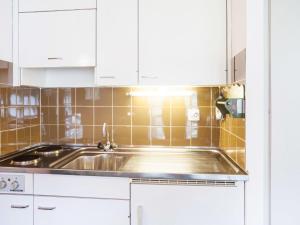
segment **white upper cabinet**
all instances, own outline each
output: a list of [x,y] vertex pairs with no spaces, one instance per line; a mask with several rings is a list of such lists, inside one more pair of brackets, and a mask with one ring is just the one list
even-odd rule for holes
[[139,0],[139,76],[140,84],[151,85],[213,85],[226,83],[227,69],[227,43],[227,31],[227,18],[226,13],[227,11],[226,0]]
[[23,13],[19,13],[19,66],[22,68],[40,68],[63,67],[94,67],[96,63],[96,12],[95,8],[90,10],[56,11],[43,12]]
[[97,85],[134,85],[138,84],[138,15],[138,0],[98,0],[98,21],[97,25],[98,39],[97,38],[98,46],[98,59],[96,77]]
[[6,61],[8,62],[12,62],[12,54],[13,48],[12,50],[13,36],[13,0],[1,0],[0,3],[0,60]]
[[92,9],[96,8],[96,0],[19,0],[19,11],[22,12],[45,11],[56,10],[58,10],[87,9]]

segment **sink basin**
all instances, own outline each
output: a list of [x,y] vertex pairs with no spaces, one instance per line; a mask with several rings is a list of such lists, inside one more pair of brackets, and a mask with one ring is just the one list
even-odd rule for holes
[[111,171],[118,171],[124,164],[127,159],[124,155],[108,153],[98,153],[86,151],[83,151],[76,154],[71,157],[66,159],[63,166],[61,166],[62,169],[83,170],[90,170]]
[[105,171],[129,173],[159,173],[182,174],[198,174],[202,173],[211,174],[237,174],[241,172],[239,168],[234,165],[231,160],[218,150],[204,150],[195,152],[189,151],[175,151],[163,149],[160,151],[149,151],[140,149],[135,151],[131,149],[119,149],[113,152],[101,152],[95,149],[81,149],[60,160],[53,165],[53,168],[76,170]]

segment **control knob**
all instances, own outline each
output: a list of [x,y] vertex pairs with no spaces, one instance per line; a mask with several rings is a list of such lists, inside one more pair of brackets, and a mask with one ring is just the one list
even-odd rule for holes
[[5,189],[7,185],[6,181],[5,180],[1,180],[0,183],[0,189]]
[[17,181],[13,181],[11,184],[11,190],[14,191],[18,189],[19,187],[19,182]]

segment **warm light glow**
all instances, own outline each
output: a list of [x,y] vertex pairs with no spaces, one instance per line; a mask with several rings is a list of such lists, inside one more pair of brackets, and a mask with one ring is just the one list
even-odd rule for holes
[[179,89],[171,88],[159,88],[155,89],[144,89],[133,91],[127,94],[134,97],[151,97],[155,96],[162,97],[182,96],[183,97],[188,96],[192,96],[194,92],[190,90]]

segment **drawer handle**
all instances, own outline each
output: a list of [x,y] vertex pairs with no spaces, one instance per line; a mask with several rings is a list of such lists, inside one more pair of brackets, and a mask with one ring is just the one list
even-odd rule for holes
[[11,208],[16,209],[24,209],[29,208],[29,205],[11,205]]
[[142,75],[141,78],[146,79],[158,79],[158,76],[150,75]]
[[117,77],[113,76],[100,76],[101,79],[115,79]]
[[45,210],[50,211],[56,209],[56,207],[43,207],[39,206],[38,209],[39,210]]
[[59,57],[49,57],[48,60],[63,60],[63,58]]

